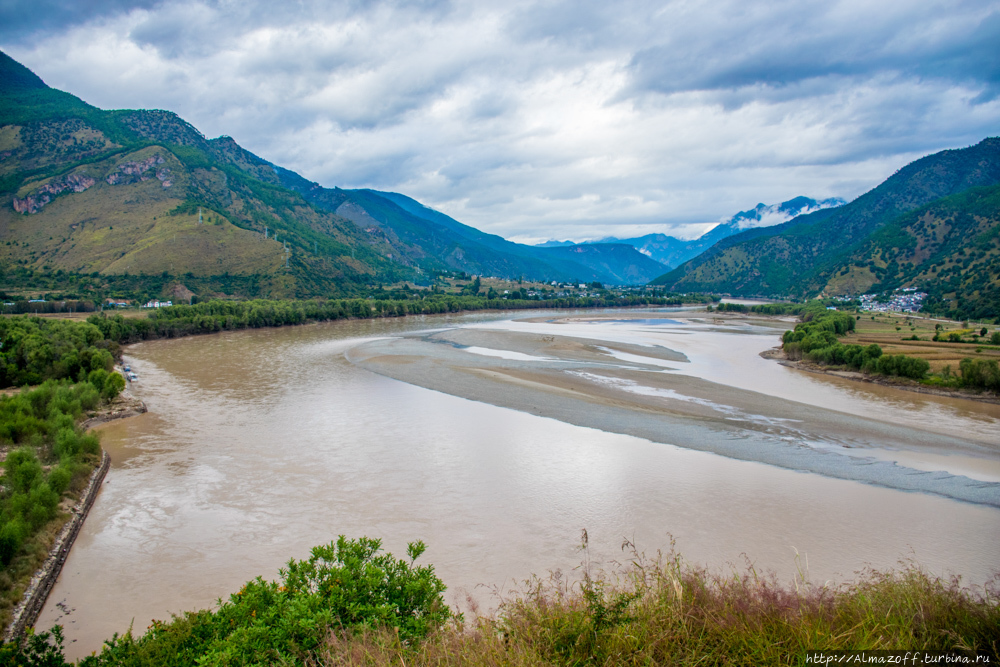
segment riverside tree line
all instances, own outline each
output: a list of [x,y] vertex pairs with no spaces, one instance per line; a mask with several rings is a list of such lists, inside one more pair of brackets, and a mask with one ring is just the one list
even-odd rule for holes
[[11,395],[0,396],[0,452],[4,456],[0,481],[0,622],[9,623],[12,607],[20,599],[27,582],[48,555],[48,548],[67,515],[58,508],[66,495],[80,492],[102,456],[97,436],[86,433],[79,422],[103,402],[113,400],[126,385],[123,376],[111,371],[118,345],[105,339],[98,327],[88,323],[27,317],[0,318],[0,387],[38,385]]
[[216,300],[190,305],[176,305],[152,311],[147,318],[126,318],[119,314],[95,313],[86,320],[99,329],[106,340],[125,344],[149,339],[178,337],[210,332],[300,324],[350,318],[364,319],[487,310],[592,308],[636,306],[675,306],[687,302],[708,301],[709,297],[656,296],[640,295],[571,297],[541,300],[521,299],[491,299],[483,296],[440,294],[420,299],[399,300],[395,299],[267,300],[233,301]]
[[878,344],[862,345],[841,343],[838,338],[855,330],[856,316],[847,312],[826,310],[826,304],[820,301],[812,301],[805,304],[776,303],[749,306],[741,304],[719,304],[716,310],[771,315],[798,315],[803,320],[792,330],[784,333],[782,349],[791,360],[804,359],[819,364],[844,368],[890,377],[902,377],[944,386],[961,387],[1000,392],[1000,367],[996,360],[965,358],[960,363],[960,376],[947,375],[929,377],[930,365],[926,360],[905,355],[886,355]]

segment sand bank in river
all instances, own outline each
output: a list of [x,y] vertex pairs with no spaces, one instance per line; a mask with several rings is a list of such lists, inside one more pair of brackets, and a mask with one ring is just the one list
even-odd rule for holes
[[462,397],[557,419],[568,423],[753,461],[904,490],[927,492],[970,502],[1000,507],[1000,483],[937,471],[919,470],[857,454],[875,447],[891,450],[919,450],[947,455],[963,454],[982,461],[986,469],[1000,468],[996,451],[982,442],[893,422],[891,414],[884,419],[858,416],[696,377],[686,373],[687,356],[669,347],[558,335],[558,326],[551,326],[543,333],[466,328],[415,334],[365,343],[349,350],[347,357],[354,363],[385,376]]

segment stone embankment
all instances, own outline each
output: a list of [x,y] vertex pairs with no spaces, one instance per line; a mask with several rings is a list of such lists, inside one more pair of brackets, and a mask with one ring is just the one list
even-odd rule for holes
[[110,465],[110,457],[103,451],[101,464],[92,474],[87,487],[77,504],[71,510],[73,515],[63,528],[56,540],[44,564],[31,580],[20,604],[14,609],[12,622],[4,633],[3,640],[10,641],[23,635],[27,627],[33,626],[44,605],[60,573],[71,548],[98,493]]
[[[85,491],[71,510],[73,516],[65,525],[55,541],[44,564],[31,579],[20,603],[13,611],[12,621],[3,634],[3,642],[22,636],[27,627],[32,627],[44,606],[48,596],[58,577],[73,544],[96,498],[110,465],[110,457],[103,451],[101,463],[91,476]],[[101,423],[133,416],[147,412],[146,405],[126,388],[112,403],[84,422],[82,426],[87,429]],[[124,371],[116,365],[115,370],[124,376]]]

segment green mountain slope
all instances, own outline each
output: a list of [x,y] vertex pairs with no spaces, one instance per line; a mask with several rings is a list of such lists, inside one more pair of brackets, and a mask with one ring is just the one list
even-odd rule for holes
[[297,191],[312,203],[353,221],[356,225],[374,238],[380,238],[394,248],[394,259],[423,270],[458,270],[473,274],[510,278],[522,276],[537,280],[596,281],[613,284],[643,284],[660,274],[666,267],[628,246],[605,244],[591,246],[584,252],[567,252],[518,244],[463,224],[404,195],[365,189],[360,190],[326,189],[292,172],[279,168],[277,172],[283,184]]
[[156,110],[99,110],[68,94],[50,88],[32,72],[0,52],[0,263],[9,269],[111,276],[181,275],[188,280],[243,277],[245,296],[298,296],[355,293],[374,283],[419,279],[428,272],[453,270],[512,278],[644,283],[665,269],[637,252],[607,246],[576,256],[519,245],[473,229],[402,195],[365,190],[326,189],[248,152],[227,136],[210,139],[172,112]]
[[7,56],[0,60],[0,235],[0,263],[39,270],[120,275],[256,276],[257,293],[246,296],[297,296],[355,292],[365,284],[408,277],[413,272],[386,257],[392,252],[385,244],[370,239],[351,222],[307,203],[300,195],[281,186],[273,167],[224,136],[210,141],[172,112],[139,110],[101,111],[50,87]]
[[860,246],[830,279],[823,290],[828,294],[851,294],[888,291],[903,287],[913,287],[928,293],[924,308],[958,319],[982,319],[1000,317],[1000,185],[973,189],[934,202],[897,218],[882,227]]
[[989,138],[972,147],[945,151],[925,157],[906,166],[873,190],[842,207],[801,216],[785,224],[761,230],[750,230],[724,240],[705,253],[655,280],[673,290],[686,291],[714,291],[747,296],[804,296],[822,293],[828,284],[879,229],[899,216],[945,197],[961,193],[975,187],[1000,184],[1000,138]]

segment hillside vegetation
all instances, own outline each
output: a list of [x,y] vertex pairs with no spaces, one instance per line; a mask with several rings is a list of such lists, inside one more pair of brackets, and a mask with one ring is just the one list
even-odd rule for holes
[[129,275],[258,276],[259,295],[289,296],[357,291],[357,286],[409,275],[349,221],[310,206],[300,195],[279,186],[272,165],[242,150],[228,137],[210,140],[174,114],[163,111],[102,111],[47,86],[5,55],[0,60],[0,85],[4,86],[0,115],[0,262],[6,266],[76,274]]
[[892,220],[877,231],[849,257],[827,283],[825,291],[830,294],[884,292],[907,286],[917,286],[928,294],[923,310],[959,320],[995,318],[1000,316],[1000,185],[973,189],[960,194],[944,198]]
[[27,69],[0,52],[0,265],[50,274],[63,273],[115,276],[188,275],[212,285],[232,276],[256,278],[239,285],[243,297],[294,297],[357,294],[378,283],[432,280],[435,272],[454,271],[514,278],[639,285],[661,273],[665,267],[627,246],[599,246],[577,256],[524,246],[470,228],[401,195],[364,190],[326,189],[248,152],[229,137],[210,139],[172,112],[155,110],[102,111],[64,92],[51,89]]
[[[966,660],[994,661],[1000,650],[1000,607],[992,594],[977,594],[908,566],[896,572],[863,572],[853,584],[816,586],[801,580],[787,587],[752,569],[723,577],[689,565],[673,551],[652,561],[634,553],[630,562],[610,572],[594,572],[585,560],[581,578],[555,574],[547,581],[530,579],[518,594],[506,597],[495,614],[467,620],[448,609],[443,602],[444,585],[431,568],[414,563],[425,550],[421,542],[410,543],[406,561],[381,552],[379,541],[366,538],[351,541],[342,536],[334,543],[314,548],[308,560],[290,561],[276,582],[255,578],[212,610],[186,612],[168,621],[155,621],[144,634],[129,632],[109,638],[101,652],[80,661],[84,667],[117,666],[358,665],[797,665],[813,663],[818,653],[838,650],[931,652],[931,665]],[[64,666],[58,633],[32,638],[23,649],[10,644],[0,648],[0,658],[52,667]]]
[[[995,295],[999,266],[994,261],[1000,218],[995,188],[1000,182],[1000,138],[989,138],[972,147],[933,154],[907,165],[876,188],[843,207],[816,212],[770,228],[749,230],[721,241],[709,251],[653,281],[672,290],[720,292],[748,296],[802,296],[853,294],[901,285],[913,286],[933,294],[932,307],[965,316],[1000,317]],[[940,286],[943,270],[949,284]]]
[[542,281],[597,282],[616,284],[644,284],[662,272],[666,267],[626,244],[599,244],[570,248],[547,248],[518,244],[463,224],[404,195],[370,190],[329,189],[308,181],[292,171],[278,169],[283,184],[300,193],[315,205],[352,220],[367,233],[392,245],[396,260],[428,271],[457,270],[468,273],[509,278],[523,276]]

